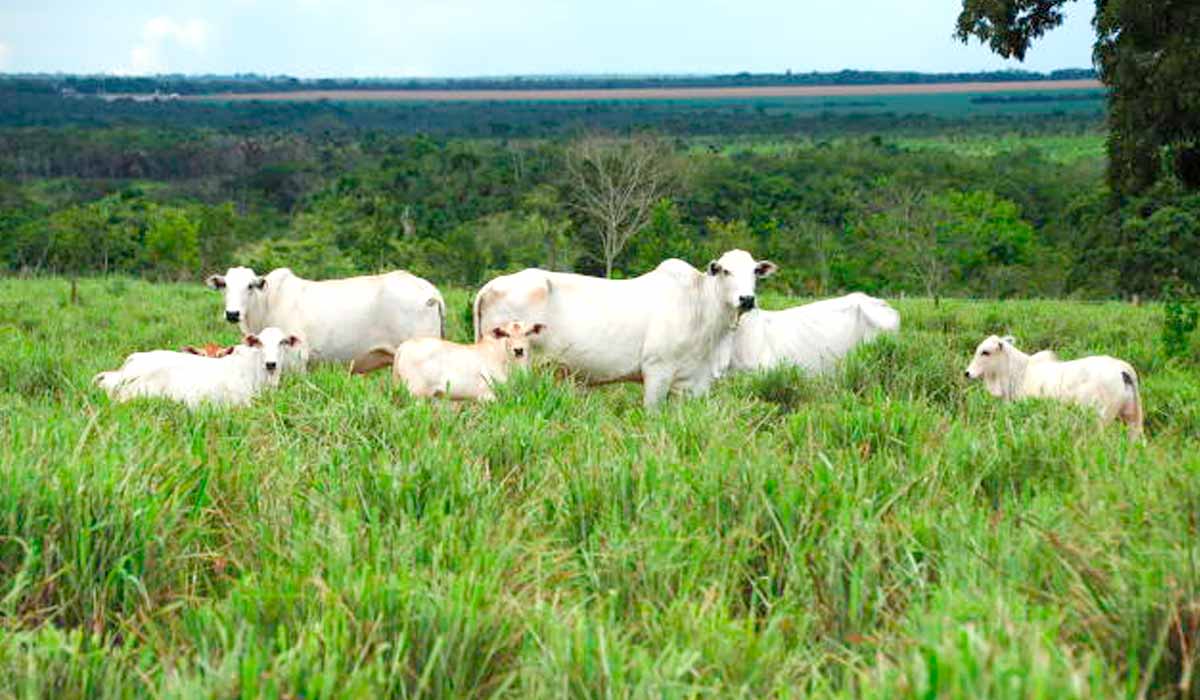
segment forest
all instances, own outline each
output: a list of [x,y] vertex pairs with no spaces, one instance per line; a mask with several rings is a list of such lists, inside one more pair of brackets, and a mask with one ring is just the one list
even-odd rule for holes
[[[287,265],[304,275],[327,277],[400,267],[442,283],[472,287],[499,273],[530,266],[621,276],[638,275],[671,256],[700,265],[719,251],[740,246],[777,262],[783,270],[772,284],[782,293],[822,295],[853,289],[887,295],[1104,298],[1151,297],[1200,283],[1200,197],[1170,176],[1138,191],[1114,191],[1102,145],[1110,132],[1096,91],[874,97],[804,103],[786,99],[414,103],[116,101],[63,97],[56,90],[68,84],[94,91],[87,79],[34,77],[0,80],[0,266],[11,274],[118,274],[191,281],[236,262],[264,269]],[[626,212],[602,212],[586,205],[595,189],[636,169],[640,174]],[[160,77],[151,85],[112,78],[106,89],[206,91],[230,87],[212,78],[189,79],[190,89]],[[261,87],[279,82],[245,75],[228,81]],[[851,83],[874,75],[843,72],[824,77]],[[1043,78],[1080,77],[1070,70]]]

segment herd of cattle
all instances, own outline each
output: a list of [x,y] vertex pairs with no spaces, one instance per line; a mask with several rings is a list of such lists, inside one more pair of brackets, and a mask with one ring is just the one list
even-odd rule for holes
[[[284,267],[263,276],[239,266],[207,279],[208,286],[223,293],[226,320],[239,325],[245,340],[232,348],[213,346],[133,353],[118,370],[98,374],[95,381],[116,401],[156,395],[196,406],[202,403],[245,404],[289,370],[302,372],[312,362],[343,363],[357,374],[389,366],[413,395],[487,400],[513,365],[527,365],[534,350],[588,384],[641,381],[645,406],[653,406],[674,391],[699,396],[724,374],[791,364],[816,374],[827,370],[857,345],[899,328],[900,316],[887,302],[859,293],[779,311],[759,310],[756,301],[757,281],[774,273],[776,265],[735,249],[711,262],[703,273],[682,260],[668,260],[643,276],[621,281],[532,268],[493,279],[477,293],[472,307],[475,343],[467,346],[445,340],[445,302],[433,284],[406,272],[321,281],[304,280]],[[982,379],[991,394],[1008,400],[1037,395],[1093,406],[1104,420],[1121,419],[1135,436],[1141,434],[1142,414],[1136,373],[1127,363],[1104,355],[1063,362],[1048,351],[1026,356],[1009,339],[992,336],[980,344],[966,373],[967,379]]]

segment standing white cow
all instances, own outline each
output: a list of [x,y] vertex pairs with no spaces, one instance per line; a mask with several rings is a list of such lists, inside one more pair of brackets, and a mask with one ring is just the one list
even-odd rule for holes
[[295,335],[286,334],[278,328],[270,327],[255,335],[246,335],[243,344],[234,347],[230,353],[219,357],[163,350],[132,353],[118,370],[98,373],[92,380],[118,402],[140,397],[163,397],[183,403],[192,408],[204,403],[245,405],[265,387],[278,385],[280,374],[291,371],[303,371],[306,359],[303,341]]
[[551,359],[593,384],[621,381],[642,381],[645,406],[653,406],[673,390],[697,395],[706,392],[715,378],[723,371],[731,335],[741,314],[755,307],[757,279],[773,274],[777,267],[769,261],[756,261],[746,251],[733,250],[710,262],[705,275],[681,260],[667,260],[649,273],[629,280],[612,280],[531,268],[492,280],[479,291],[473,304],[476,339],[485,330],[513,320],[546,324],[547,330],[539,336],[538,347]]
[[304,337],[313,361],[350,362],[378,346],[396,347],[405,340],[416,337],[444,337],[445,306],[442,296],[432,284],[407,272],[395,271],[386,274],[320,281],[311,281],[298,277],[289,268],[278,268],[261,278],[250,268],[236,267],[228,270],[224,276],[214,275],[206,280],[210,288],[224,292],[226,321],[238,323],[243,333],[255,333],[270,325]]
[[982,379],[992,396],[1010,400],[1026,397],[1045,397],[1093,407],[1104,422],[1118,419],[1127,425],[1131,437],[1141,436],[1143,428],[1143,411],[1140,399],[1138,376],[1132,366],[1121,360],[1107,356],[1092,356],[1070,361],[1060,361],[1052,351],[1042,351],[1031,356],[1016,349],[1012,337],[1000,337],[993,335],[984,340],[978,347],[965,375],[968,380]]
[[729,368],[734,371],[766,369],[782,364],[793,364],[813,373],[825,372],[860,343],[868,342],[882,333],[898,331],[900,324],[900,314],[885,301],[860,293],[851,294],[779,311],[754,310],[743,315],[734,336]]

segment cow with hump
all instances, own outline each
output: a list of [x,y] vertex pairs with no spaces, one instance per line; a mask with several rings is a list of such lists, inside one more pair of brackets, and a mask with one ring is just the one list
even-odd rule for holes
[[443,338],[445,306],[442,296],[432,284],[405,271],[394,271],[386,274],[320,281],[305,280],[286,268],[275,269],[264,277],[245,267],[236,267],[207,279],[207,286],[222,293],[225,301],[224,318],[231,323],[237,323],[243,333],[256,333],[271,325],[304,337],[312,361],[350,362],[379,346],[395,347],[409,338],[428,336]]
[[881,334],[898,331],[900,324],[900,314],[885,301],[862,293],[851,294],[778,311],[754,310],[743,315],[733,340],[730,369],[736,371],[766,369],[780,365],[794,365],[814,374],[826,372],[858,345],[869,342]]
[[629,280],[612,280],[534,268],[496,278],[483,287],[475,297],[473,313],[476,339],[486,330],[514,320],[545,324],[547,330],[538,336],[537,345],[545,356],[592,384],[620,381],[640,381],[643,385],[645,406],[654,406],[672,391],[698,395],[706,392],[727,365],[730,341],[740,316],[756,306],[756,281],[773,273],[777,267],[769,261],[757,261],[746,251],[734,250],[709,263],[703,274],[682,260],[667,260],[651,272]]
[[1143,414],[1137,373],[1127,362],[1108,356],[1091,356],[1063,362],[1051,351],[1043,351],[1030,355],[1018,350],[1011,336],[1001,337],[992,335],[980,343],[971,362],[964,372],[968,380],[982,379],[989,393],[996,397],[1009,400],[1031,397],[1051,398],[1094,408],[1104,422],[1118,419],[1127,425],[1130,437],[1141,437],[1143,429]]

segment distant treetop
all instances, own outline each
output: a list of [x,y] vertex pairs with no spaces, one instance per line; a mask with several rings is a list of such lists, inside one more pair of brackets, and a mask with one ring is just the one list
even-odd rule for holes
[[1048,73],[1014,70],[968,73],[933,73],[886,71],[867,71],[756,73],[743,72],[723,75],[646,75],[520,76],[465,78],[336,78],[302,79],[286,76],[264,76],[252,74],[225,76],[204,75],[200,76],[170,75],[140,77],[54,74],[0,74],[0,93],[45,93],[71,91],[75,94],[149,94],[157,91],[164,94],[197,95],[230,92],[248,93],[311,90],[489,90],[493,89],[514,90],[694,87],[716,87],[800,85],[851,85],[1069,80],[1097,78],[1096,72],[1089,68],[1056,70]]

